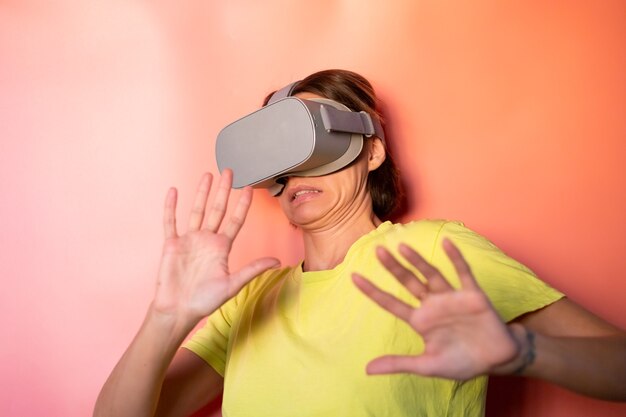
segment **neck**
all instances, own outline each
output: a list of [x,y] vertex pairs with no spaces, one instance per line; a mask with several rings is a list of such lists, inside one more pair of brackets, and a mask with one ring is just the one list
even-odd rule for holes
[[343,261],[350,247],[361,237],[377,228],[382,222],[371,211],[358,216],[352,216],[331,226],[321,229],[317,229],[303,230],[303,237],[305,256],[303,267],[305,271],[316,271],[332,269]]

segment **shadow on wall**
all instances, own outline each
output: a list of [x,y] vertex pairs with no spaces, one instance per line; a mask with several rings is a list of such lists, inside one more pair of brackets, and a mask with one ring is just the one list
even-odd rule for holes
[[501,416],[514,417],[522,417],[523,403],[524,390],[526,381],[522,378],[508,377],[490,377],[489,380],[486,405],[486,417],[493,417]]
[[403,167],[399,160],[401,148],[400,140],[395,139],[400,137],[397,131],[395,122],[393,118],[394,110],[389,108],[383,98],[379,97],[381,101],[380,105],[381,111],[384,121],[384,127],[386,138],[386,144],[388,153],[393,157],[396,166],[400,173],[400,186],[403,193],[398,206],[389,216],[389,220],[393,222],[404,222],[410,213],[415,213],[417,210],[417,205],[419,190],[415,185],[415,179],[413,179],[413,184],[409,187],[406,178],[403,174]]

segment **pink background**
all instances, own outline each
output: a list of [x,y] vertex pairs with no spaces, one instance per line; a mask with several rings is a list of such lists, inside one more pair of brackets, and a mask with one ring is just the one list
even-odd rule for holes
[[[623,0],[550,2],[528,1],[502,6],[486,0],[467,2],[328,0],[300,2],[269,0],[158,2],[103,1],[0,1],[0,311],[0,416],[88,416],[102,383],[138,328],[152,293],[161,243],[161,207],[167,187],[177,185],[181,193],[180,213],[187,213],[196,181],[204,170],[216,171],[213,153],[215,134],[229,121],[257,107],[267,92],[322,68],[349,68],[361,73],[374,82],[387,108],[389,136],[412,198],[401,220],[429,217],[460,219],[536,271],[541,277],[612,323],[626,328],[624,239],[626,204],[626,4]],[[626,406],[587,399],[544,383],[505,378],[491,382],[490,416],[624,416]],[[301,248],[274,201],[261,190],[233,254],[234,265],[254,256],[275,255],[287,263],[299,259]]]

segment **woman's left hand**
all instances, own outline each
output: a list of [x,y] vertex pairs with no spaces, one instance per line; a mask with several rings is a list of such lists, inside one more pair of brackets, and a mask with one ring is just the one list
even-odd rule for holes
[[424,260],[417,252],[403,244],[399,249],[401,255],[424,275],[426,282],[420,281],[413,272],[403,266],[384,248],[377,248],[377,256],[386,269],[420,301],[421,305],[415,308],[378,288],[359,274],[353,274],[353,281],[360,290],[383,308],[409,324],[424,340],[424,353],[416,356],[385,356],[375,359],[367,365],[368,374],[408,373],[462,380],[489,373],[509,373],[516,369],[522,349],[518,341],[524,338],[524,328],[510,327],[502,322],[483,291],[479,287],[468,265],[457,248],[448,240],[444,240],[443,247],[458,273],[461,285],[459,290],[454,289],[437,269]]

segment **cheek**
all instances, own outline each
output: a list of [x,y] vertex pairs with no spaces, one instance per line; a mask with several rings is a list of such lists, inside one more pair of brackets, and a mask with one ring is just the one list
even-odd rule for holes
[[366,188],[367,179],[369,171],[368,172],[367,168],[361,165],[356,165],[358,166],[350,167],[354,169],[352,169],[344,174],[346,174],[342,180],[343,185],[342,190],[352,195],[356,195],[361,194],[362,190]]

